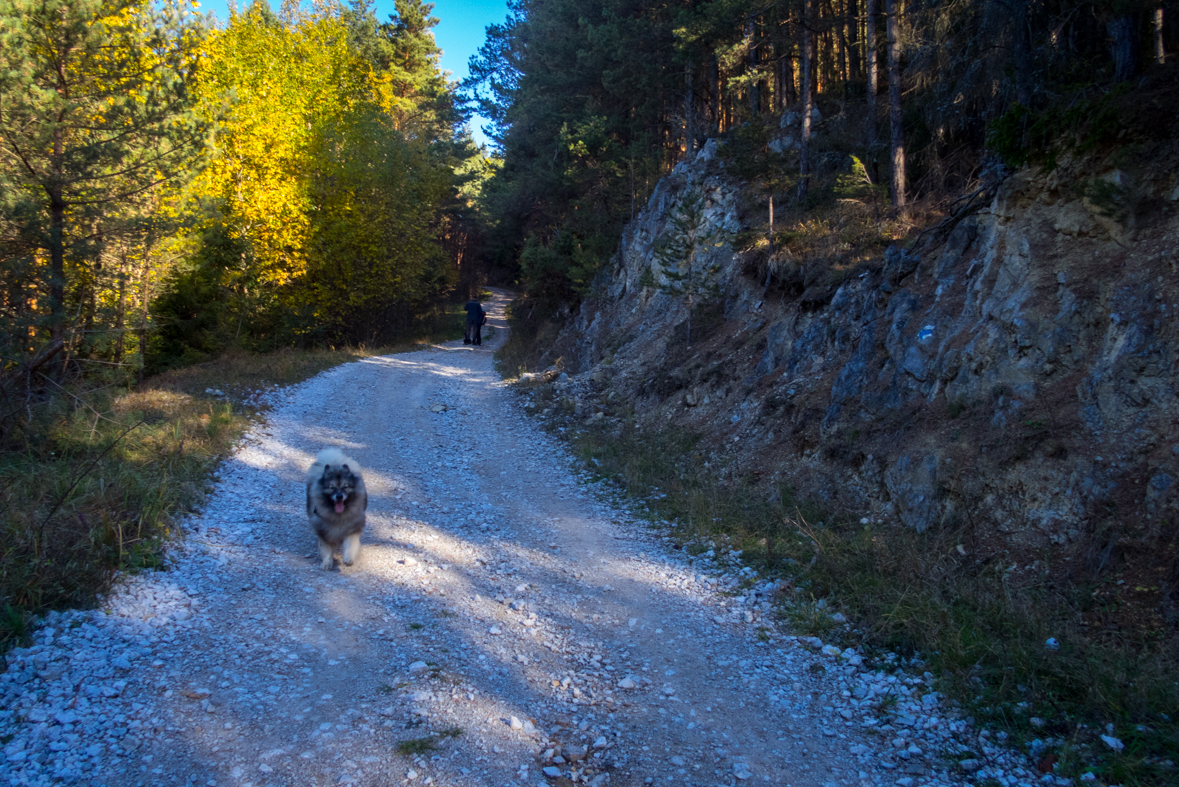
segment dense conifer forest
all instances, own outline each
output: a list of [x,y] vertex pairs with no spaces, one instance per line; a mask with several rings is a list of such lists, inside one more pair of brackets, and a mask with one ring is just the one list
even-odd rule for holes
[[[463,89],[492,124],[492,133],[502,149],[503,166],[488,186],[489,250],[499,264],[518,271],[530,294],[575,302],[613,251],[622,227],[644,204],[659,179],[711,137],[723,136],[748,155],[736,174],[767,183],[783,211],[804,212],[821,198],[807,189],[818,170],[853,158],[898,211],[913,201],[935,206],[979,186],[996,167],[1042,161],[1069,135],[1098,136],[1117,127],[1110,100],[1132,88],[1144,69],[1162,64],[1176,46],[1176,22],[1166,3],[1113,0],[1087,2],[840,0],[649,2],[642,0],[512,0],[508,21],[492,28]],[[796,156],[776,157],[765,149],[766,138],[788,108],[802,115],[801,143]],[[818,149],[808,146],[813,108],[850,119]]]

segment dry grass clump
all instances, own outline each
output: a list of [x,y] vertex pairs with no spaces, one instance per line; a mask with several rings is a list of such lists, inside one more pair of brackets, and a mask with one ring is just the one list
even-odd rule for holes
[[169,391],[147,390],[119,394],[108,389],[78,390],[42,403],[17,429],[21,438],[9,442],[0,453],[0,542],[0,604],[12,619],[51,608],[86,603],[104,587],[115,569],[159,568],[162,564],[162,547],[176,515],[191,509],[201,499],[210,469],[247,425],[247,413],[228,402]]

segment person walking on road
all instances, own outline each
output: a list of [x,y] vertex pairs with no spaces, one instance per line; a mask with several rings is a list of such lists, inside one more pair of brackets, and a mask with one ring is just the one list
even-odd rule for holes
[[466,324],[466,332],[464,338],[464,344],[481,346],[481,331],[482,325],[486,323],[486,314],[478,300],[472,299],[464,306],[467,313]]

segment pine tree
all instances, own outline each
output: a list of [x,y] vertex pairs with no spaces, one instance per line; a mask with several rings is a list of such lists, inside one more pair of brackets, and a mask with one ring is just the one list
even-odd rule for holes
[[204,137],[204,127],[190,111],[189,85],[196,66],[195,46],[201,33],[194,18],[177,3],[146,0],[0,0],[0,166],[0,208],[23,227],[21,234],[50,256],[46,278],[51,336],[59,338],[67,328],[66,297],[73,271],[80,276],[97,253],[96,240],[114,229],[102,224],[146,192],[189,174]]

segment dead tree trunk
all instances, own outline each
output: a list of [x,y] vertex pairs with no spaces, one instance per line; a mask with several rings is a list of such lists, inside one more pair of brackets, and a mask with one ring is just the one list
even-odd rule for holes
[[775,251],[774,238],[774,197],[771,190],[768,201],[769,215],[768,214],[769,224],[768,232],[769,252],[771,258]]

